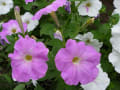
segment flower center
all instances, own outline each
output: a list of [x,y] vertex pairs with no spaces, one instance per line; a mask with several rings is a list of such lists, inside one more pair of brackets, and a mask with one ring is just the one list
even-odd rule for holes
[[4,2],[1,4],[4,6],[7,4]]
[[90,43],[90,40],[88,39],[87,38],[86,43]]
[[87,4],[86,2],[86,7],[90,7],[91,5],[92,4],[88,2]]
[[79,57],[74,57],[72,61],[74,64],[79,63],[80,59]]
[[25,58],[25,60],[30,61],[32,60],[32,56],[30,55],[26,55]]
[[12,31],[11,29],[12,33],[16,33],[16,29],[12,29]]
[[29,22],[31,21],[26,21],[27,24],[31,23]]

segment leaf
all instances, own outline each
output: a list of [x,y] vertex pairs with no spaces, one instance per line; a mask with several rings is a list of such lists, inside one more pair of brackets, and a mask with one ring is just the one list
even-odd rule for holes
[[113,25],[117,24],[119,20],[120,17],[119,14],[115,14],[111,16],[109,22]]
[[55,55],[58,51],[59,49],[64,47],[64,43],[61,41],[57,39],[52,39],[54,40],[51,40],[46,44],[54,47],[52,49],[52,54]]
[[25,89],[25,85],[24,84],[20,84],[18,85],[13,89],[16,90],[24,90]]
[[40,35],[49,35],[52,39],[55,31],[55,26],[53,24],[47,23],[42,25],[41,26]]

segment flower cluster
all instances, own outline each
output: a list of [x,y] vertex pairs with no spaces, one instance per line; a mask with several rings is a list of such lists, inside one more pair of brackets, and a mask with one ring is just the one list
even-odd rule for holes
[[[13,80],[17,82],[24,83],[32,81],[33,85],[36,86],[37,82],[41,84],[40,89],[45,86],[46,88],[48,82],[54,81],[58,84],[55,87],[57,88],[63,84],[63,88],[60,90],[68,90],[66,84],[72,86],[83,88],[83,90],[107,90],[108,85],[110,84],[110,80],[112,75],[108,76],[111,71],[106,72],[109,67],[107,59],[115,69],[116,72],[120,73],[120,64],[119,60],[120,56],[120,19],[115,25],[110,22],[115,21],[115,19],[107,21],[108,23],[102,21],[100,12],[104,12],[104,7],[101,0],[82,0],[78,1],[64,0],[43,0],[44,4],[38,4],[43,1],[32,0],[23,0],[24,6],[18,3],[14,0],[0,0],[0,18],[9,17],[0,22],[0,64],[2,63],[1,57],[6,56],[8,57],[3,59],[7,60],[4,64],[10,60],[11,66],[12,67],[5,72],[11,71],[11,75]],[[112,15],[118,14],[120,17],[120,0],[114,0],[113,3],[115,9],[113,10]],[[109,40],[112,45],[112,51],[108,50],[111,46],[107,44]],[[12,7],[17,5],[20,5],[21,9],[17,6],[18,11]],[[52,18],[49,19],[49,16],[46,16],[41,19],[42,15],[47,15],[50,14]],[[5,49],[5,55],[1,54],[1,51]],[[112,88],[112,85],[109,90],[113,90],[114,84]],[[29,82],[25,86],[30,87]],[[6,75],[4,78],[10,80]],[[111,28],[111,32],[106,30]],[[2,77],[5,73],[0,73]],[[10,37],[13,42],[9,41]],[[10,14],[14,12],[14,16]],[[36,11],[37,10],[40,6],[40,10]],[[100,18],[95,18],[100,15]],[[56,23],[54,24],[51,19]],[[0,68],[1,69],[2,65],[1,64]],[[49,5],[45,5],[49,3]],[[16,19],[13,18],[15,16]],[[112,35],[111,37],[110,32]],[[11,48],[11,50],[8,49]]]

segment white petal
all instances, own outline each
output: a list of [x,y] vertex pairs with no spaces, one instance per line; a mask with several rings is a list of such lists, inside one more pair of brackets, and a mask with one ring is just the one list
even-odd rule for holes
[[[9,12],[12,7],[13,9],[13,1],[11,0],[0,0],[0,15],[3,15],[8,13]],[[2,4],[5,3],[5,5]]]
[[[101,1],[97,0],[85,0],[87,1],[83,1],[78,8],[78,11],[80,15],[86,16],[87,15],[91,17],[95,17],[99,14],[99,10],[102,8],[102,4]],[[89,3],[91,4],[91,6],[86,8],[86,4]],[[78,1],[76,1],[75,4],[76,6],[78,3]]]
[[120,0],[114,0],[113,3],[115,7],[116,8],[120,8]]
[[106,90],[106,89],[110,82],[110,80],[106,72],[103,72],[103,71],[100,65],[98,65],[99,73],[97,77],[94,81],[90,83],[85,85],[81,85],[84,90]]
[[120,53],[113,49],[112,52],[111,54],[110,52],[109,59],[109,60],[112,64],[117,72],[120,73]]
[[36,87],[37,83],[37,81],[36,80],[32,80],[33,85]]
[[120,23],[119,23],[115,25],[111,28],[112,30],[112,32],[111,32],[113,36],[120,36]]
[[112,15],[117,14],[119,14],[120,16],[120,9],[114,9],[113,13],[112,14]]
[[116,51],[120,52],[120,37],[119,36],[115,36],[111,38],[110,41],[113,47]]
[[31,13],[27,12],[25,14],[21,16],[22,18],[22,20],[24,23],[29,22],[27,25],[28,32],[32,31],[36,28],[39,23],[38,20],[32,20],[33,15]]
[[76,39],[86,42],[87,45],[92,45],[99,53],[101,46],[102,48],[103,43],[98,41],[97,39],[93,39],[93,34],[91,32],[87,32],[89,33],[86,33],[83,35],[80,34],[75,37],[75,39]]

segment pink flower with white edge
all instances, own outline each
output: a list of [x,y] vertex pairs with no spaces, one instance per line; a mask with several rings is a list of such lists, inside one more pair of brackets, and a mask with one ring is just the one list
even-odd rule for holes
[[30,3],[28,2],[33,2],[33,0],[25,0],[26,4]]
[[58,70],[61,71],[61,76],[64,80],[66,84],[71,85],[76,85],[80,82],[82,84],[86,84],[93,81],[94,80],[95,80],[98,74],[98,70],[97,66],[100,62],[100,58],[101,54],[95,50],[92,46],[88,45],[84,45],[86,44],[83,42],[76,42],[75,40],[69,39],[66,44],[66,47],[65,48],[61,48],[58,52],[55,58],[55,63]]
[[20,38],[15,44],[14,48],[14,52],[10,54],[9,53],[9,58],[11,59],[12,75],[13,80],[20,82],[28,82],[30,80],[37,80],[45,76],[45,75],[47,71],[48,67],[46,63],[46,62],[48,59],[48,57],[47,56],[49,51],[42,42],[36,42],[33,38],[32,40],[29,36],[25,36],[25,38],[24,38],[20,36]]
[[[0,31],[0,35],[1,39],[5,40],[8,44],[9,42],[6,37],[8,35],[10,35],[21,32],[21,30],[19,26],[19,25],[16,20],[10,20],[7,22],[2,24],[2,28],[3,28],[1,33]],[[27,24],[23,23],[24,31],[25,33],[27,29]]]
[[67,0],[57,0],[55,1],[51,4],[44,8],[39,10],[33,17],[33,20],[38,20],[43,16],[41,15],[46,15],[54,11],[57,11],[58,8],[64,6],[65,5]]

